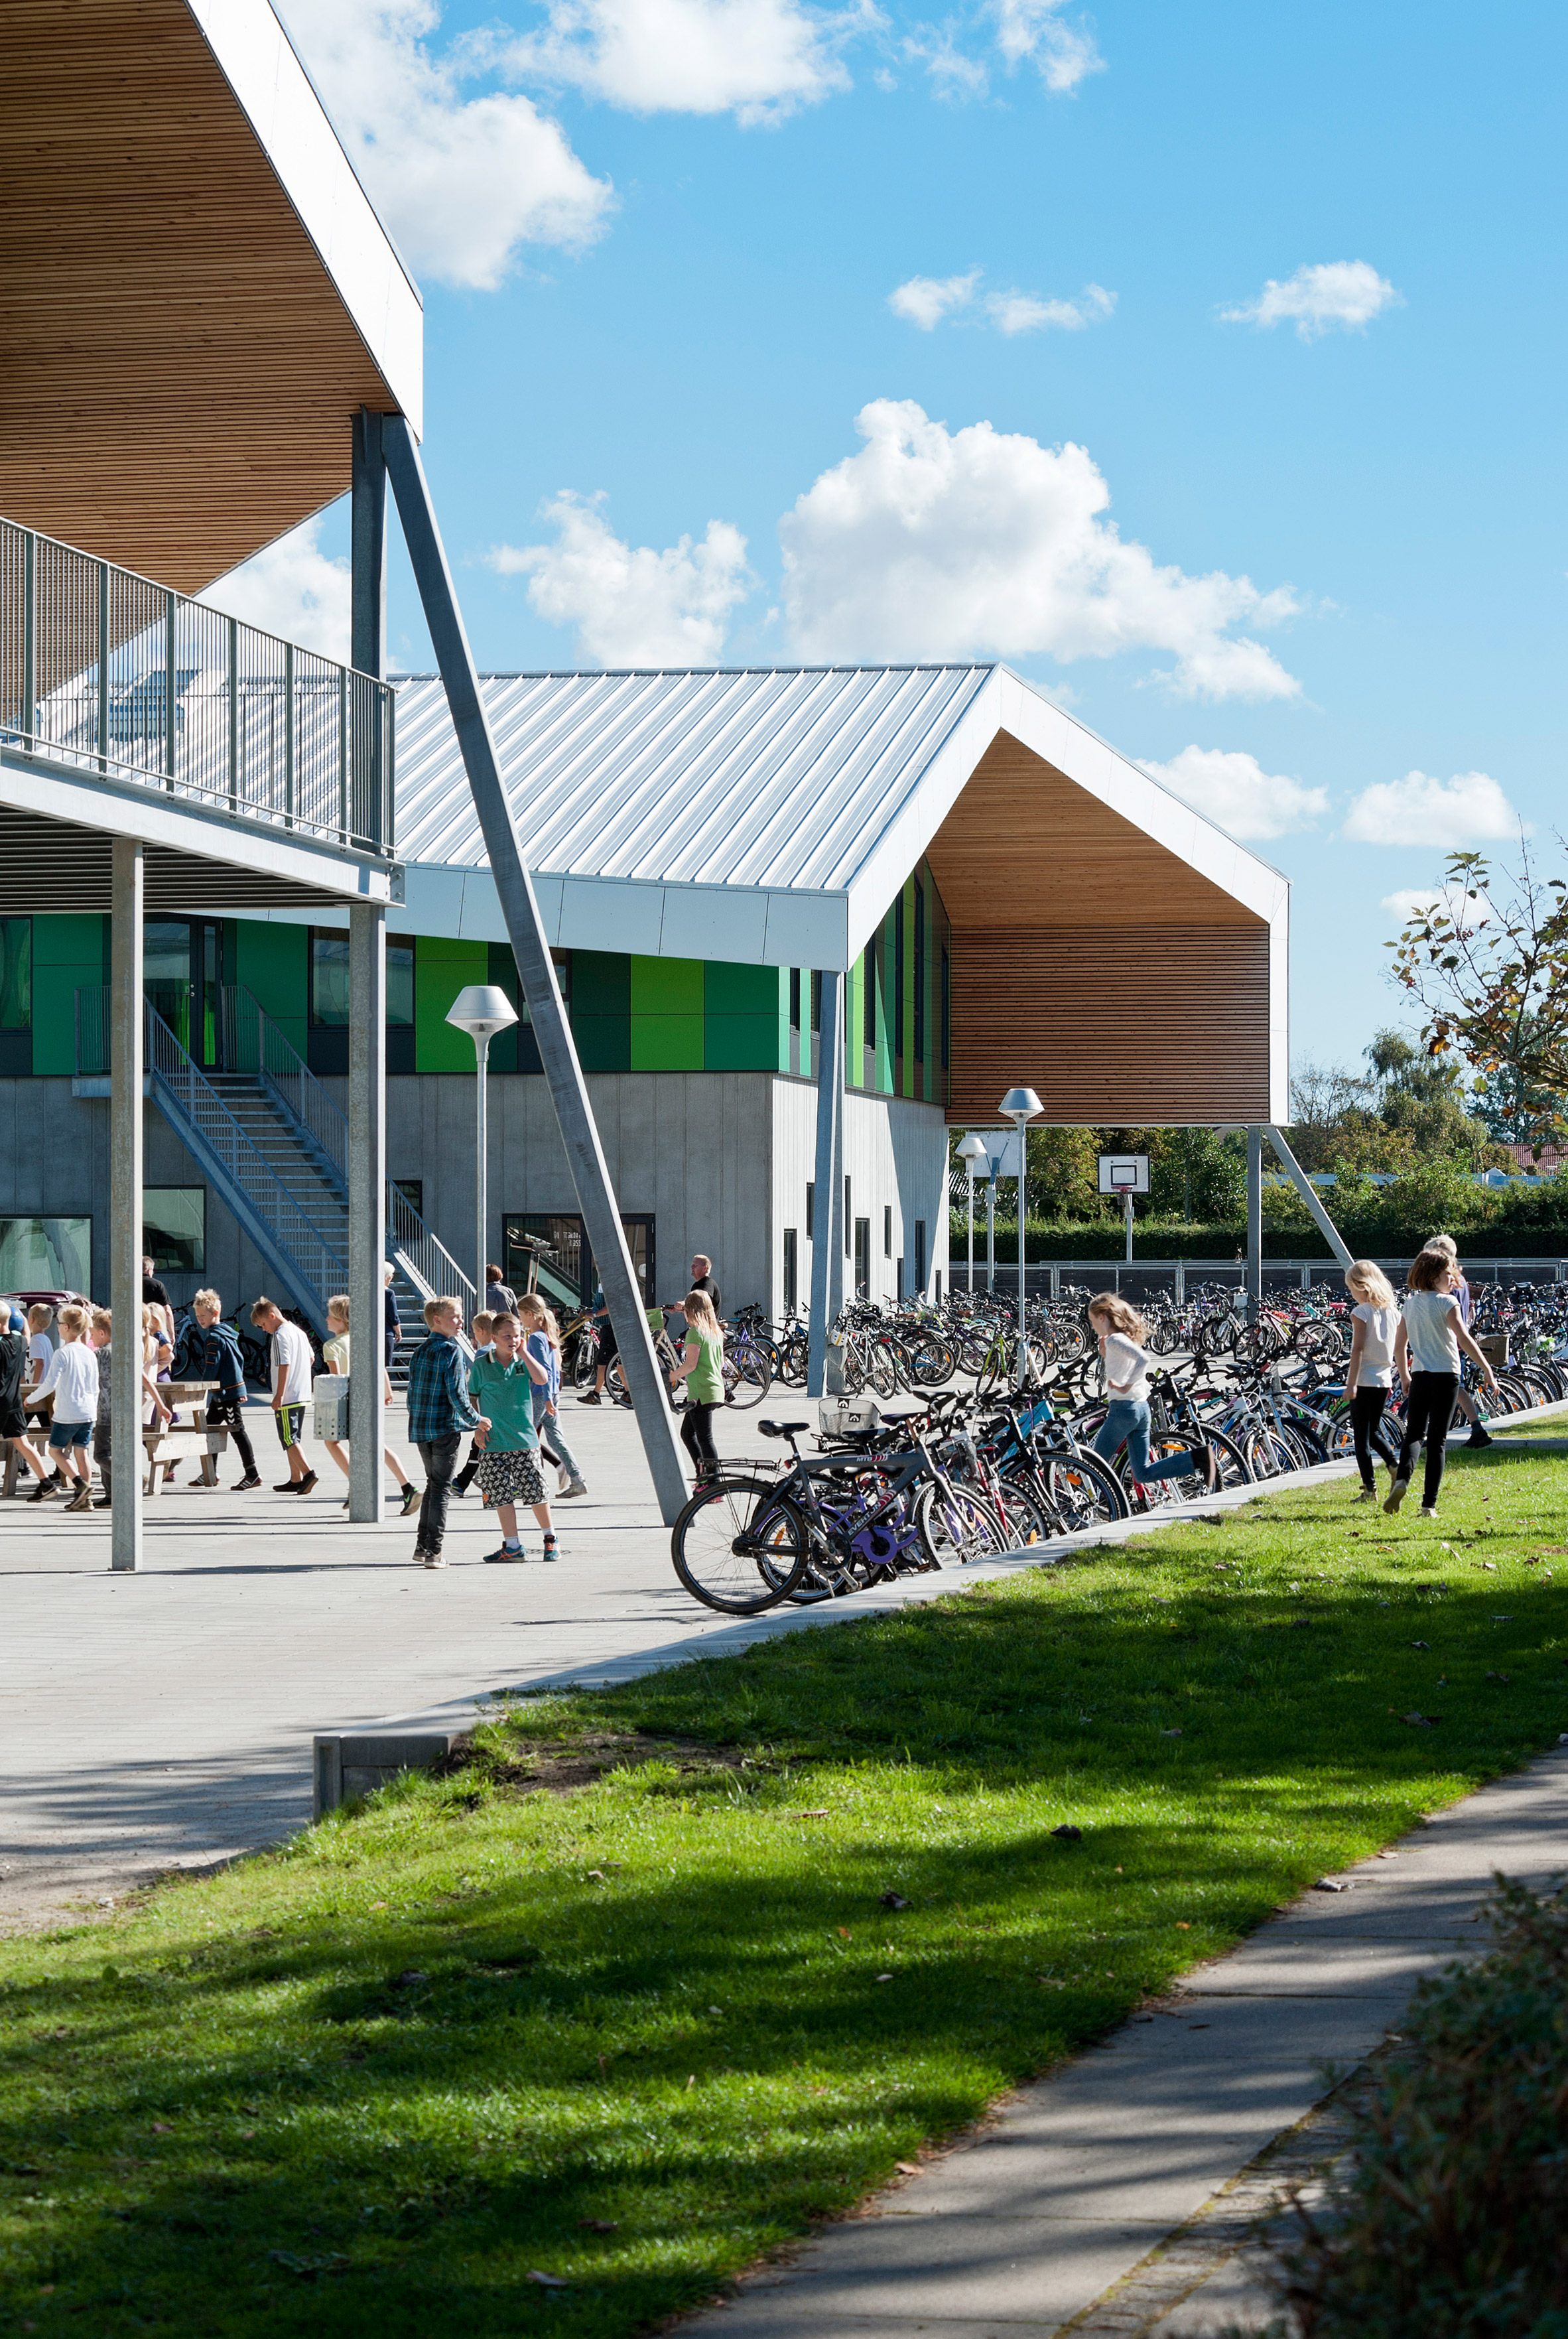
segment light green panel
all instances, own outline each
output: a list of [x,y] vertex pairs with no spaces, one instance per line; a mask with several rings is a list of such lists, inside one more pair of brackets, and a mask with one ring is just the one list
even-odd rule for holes
[[632,1070],[699,1070],[703,1069],[705,970],[701,961],[668,960],[635,955],[630,957],[630,1062]]
[[473,1072],[476,1051],[472,1037],[446,1022],[445,1018],[462,988],[489,982],[489,950],[488,943],[419,936],[415,946],[415,1069],[419,1072]]
[[106,962],[108,922],[101,913],[37,915],[33,921],[33,1070],[35,1075],[74,1073],[76,1068],[75,1040],[75,990],[104,985],[109,978]]

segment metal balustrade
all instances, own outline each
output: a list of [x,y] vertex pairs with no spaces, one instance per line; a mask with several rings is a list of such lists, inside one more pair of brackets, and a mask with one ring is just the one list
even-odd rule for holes
[[258,823],[390,857],[393,851],[394,694],[388,685],[9,520],[0,519],[0,739],[80,772],[141,784]]

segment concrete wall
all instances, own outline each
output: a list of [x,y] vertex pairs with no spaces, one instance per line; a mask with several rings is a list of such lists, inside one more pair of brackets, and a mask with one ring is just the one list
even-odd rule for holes
[[[878,1301],[897,1297],[899,1259],[904,1261],[904,1294],[914,1292],[915,1222],[924,1219],[927,1230],[926,1291],[933,1295],[938,1273],[947,1289],[946,1125],[942,1107],[851,1091],[845,1098],[844,1168],[851,1185],[851,1217],[871,1219],[870,1297]],[[767,1305],[776,1320],[784,1309],[784,1229],[797,1229],[798,1301],[803,1309],[809,1305],[813,1247],[805,1239],[806,1186],[815,1179],[816,1093],[812,1081],[779,1077],[773,1081],[772,1196],[773,1245]],[[846,1295],[853,1294],[853,1223],[847,1229],[844,1284]],[[892,1208],[891,1248],[884,1240],[884,1210]]]

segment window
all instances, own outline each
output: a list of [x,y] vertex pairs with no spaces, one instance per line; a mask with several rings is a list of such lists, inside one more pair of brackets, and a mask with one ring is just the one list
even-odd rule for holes
[[0,1031],[15,1032],[30,1031],[32,1022],[32,921],[30,917],[0,917]]
[[917,1061],[923,1062],[925,1052],[925,900],[923,886],[917,877],[913,888],[913,1053]]
[[891,1258],[892,1254],[892,1210],[891,1205],[886,1205],[883,1213],[883,1258]]
[[144,1187],[143,1197],[143,1247],[153,1260],[155,1273],[200,1274],[205,1272],[205,1187]]
[[[575,1214],[506,1213],[503,1221],[503,1274],[516,1290],[536,1288],[553,1306],[570,1309],[584,1304],[591,1296],[597,1278],[581,1218]],[[655,1219],[653,1214],[621,1213],[621,1223],[645,1305],[651,1305],[655,1281]]]
[[[551,954],[557,986],[560,995],[569,1012],[571,999],[571,953],[565,951],[553,951]],[[514,1003],[518,1006],[520,1023],[530,1026],[532,1021],[531,1012],[525,1000],[520,997],[520,989]]]
[[798,1302],[798,1256],[797,1229],[792,1227],[783,1229],[783,1306],[785,1318],[794,1317]]
[[857,1298],[865,1300],[871,1297],[871,1220],[863,1217],[853,1223],[854,1286]]
[[789,1025],[793,1033],[798,1034],[801,1027],[802,989],[801,970],[793,968],[789,974]]
[[951,963],[948,951],[944,948],[942,952],[941,964],[940,1028],[941,1039],[941,1064],[945,1071],[949,1066],[951,1060]]
[[927,1228],[925,1220],[917,1220],[915,1224],[914,1261],[914,1288],[917,1295],[923,1295],[926,1284],[926,1244]]
[[893,1009],[895,1057],[902,1058],[905,1041],[904,1000],[905,982],[905,925],[903,900],[901,894],[896,907],[894,923],[894,993]]
[[821,971],[814,970],[811,974],[810,986],[811,1013],[811,1029],[814,1033],[820,1032],[821,1021]]
[[877,962],[874,950],[868,948],[862,959],[863,1008],[863,1040],[864,1046],[874,1050],[877,1037]]
[[389,1181],[396,1192],[403,1197],[417,1215],[423,1219],[423,1179],[394,1179]]
[[814,1183],[808,1182],[805,1189],[805,1209],[804,1213],[805,1237],[808,1243],[814,1239]]
[[9,1293],[64,1289],[84,1293],[90,1289],[92,1275],[92,1221],[90,1217],[35,1217],[0,1216],[0,1288]]
[[844,1249],[846,1256],[850,1254],[853,1239],[852,1179],[846,1175],[843,1179],[843,1219]]
[[[317,1028],[347,1030],[350,1018],[350,940],[347,933],[312,928],[311,937],[310,1022]],[[415,1018],[415,942],[412,936],[389,937],[386,945],[386,1021],[389,1027],[412,1027]]]

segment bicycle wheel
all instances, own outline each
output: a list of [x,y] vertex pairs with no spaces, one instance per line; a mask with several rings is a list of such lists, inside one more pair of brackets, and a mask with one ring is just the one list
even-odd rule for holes
[[1038,1465],[1043,1487],[1064,1532],[1074,1532],[1128,1517],[1130,1507],[1118,1475],[1100,1456],[1081,1449],[1074,1453],[1040,1455]]
[[733,1361],[726,1355],[723,1375],[728,1404],[737,1409],[753,1409],[766,1396],[773,1381],[772,1367],[766,1352],[748,1344]]
[[808,1541],[804,1522],[793,1503],[751,1480],[722,1477],[696,1491],[676,1519],[671,1536],[672,1559],[679,1580],[697,1600],[718,1612],[738,1615],[754,1615],[778,1604],[794,1591],[804,1573]]
[[1003,1477],[1000,1483],[997,1496],[1011,1548],[1023,1548],[1044,1541],[1057,1529],[1045,1506],[1021,1480]]
[[991,1506],[977,1495],[933,1481],[922,1485],[915,1498],[914,1517],[917,1533],[930,1562],[937,1567],[967,1564],[996,1555],[1009,1545]]

